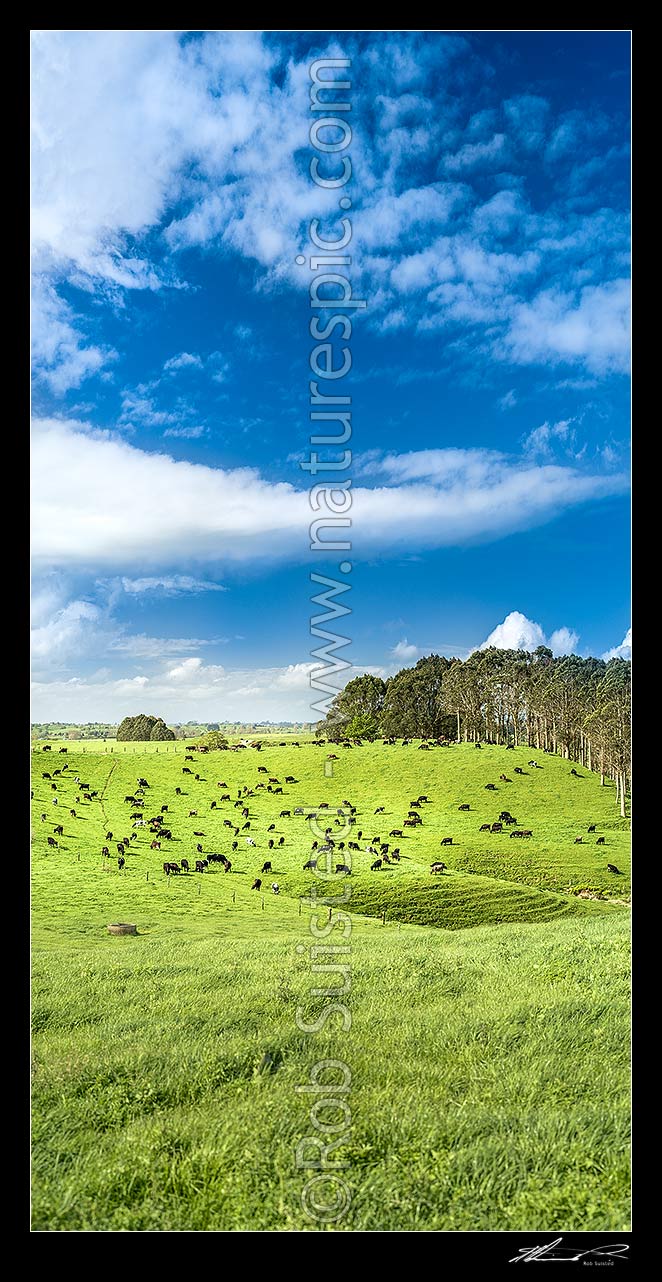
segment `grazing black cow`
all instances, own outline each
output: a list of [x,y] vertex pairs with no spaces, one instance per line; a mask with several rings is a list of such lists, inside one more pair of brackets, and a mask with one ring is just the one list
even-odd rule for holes
[[296,784],[298,781],[292,776],[286,776],[285,779],[285,783],[290,784]]
[[487,823],[480,825],[479,832],[490,831],[490,824],[488,823]]
[[621,871],[613,864],[609,863],[607,866],[607,870],[618,875],[622,875]]
[[161,806],[160,810],[162,814],[168,812],[168,806],[169,805],[165,804]]
[[509,811],[502,811],[499,816],[499,820],[504,821],[509,821],[512,817]]
[[512,782],[512,780],[504,774],[500,774],[500,781],[508,782]]
[[503,826],[502,822],[498,821],[493,823],[491,827],[491,833],[499,833],[503,831]]
[[371,865],[371,871],[377,871],[381,869],[383,863],[382,859],[378,858]]
[[200,837],[204,837],[205,833],[201,831],[194,831],[193,835]]
[[232,868],[232,864],[230,860],[226,859],[224,862],[224,869],[225,873],[229,873],[230,872]]
[[590,824],[587,829],[588,833],[594,833],[596,830],[596,825],[594,824]]
[[183,767],[181,772],[190,775],[192,774],[191,770],[187,767]]
[[125,859],[123,856],[119,856],[117,862],[118,866],[118,870],[122,870],[125,866]]
[[196,860],[195,865],[195,870],[199,873],[203,873],[206,865],[207,861],[200,860]]
[[524,773],[523,769],[519,767],[515,767],[514,769],[514,773],[521,775],[525,774]]
[[470,809],[470,805],[468,804],[463,804],[458,807],[458,811],[469,811]]
[[336,864],[335,869],[336,873],[350,874],[351,870],[349,866],[341,863],[342,864]]
[[46,813],[42,813],[40,816],[41,821],[44,822],[45,822],[47,818],[47,814]]
[[196,851],[200,854],[204,853],[203,852],[203,848],[201,844],[197,842],[196,847]]
[[210,809],[213,810],[217,808],[217,803],[215,800],[211,802]]
[[306,862],[303,866],[303,871],[310,870],[315,870],[317,867],[317,860],[311,859]]
[[490,783],[486,785],[485,786],[485,790],[492,790],[492,791],[496,790],[496,786],[494,784]]
[[54,837],[49,836],[47,839],[47,843],[49,847],[54,848],[58,848],[58,844]]
[[199,811],[195,810],[190,810],[188,813],[188,817],[197,817]]
[[176,787],[175,790],[175,795],[180,796],[182,795],[182,791],[180,787]]
[[576,769],[572,768],[570,772],[571,776],[576,776],[574,777],[580,778]]
[[64,832],[63,825],[56,825],[53,830],[56,836],[64,836]]
[[275,843],[273,838],[268,839],[268,849],[271,849],[270,850],[274,848]]
[[394,829],[389,832],[389,836],[394,837],[402,837],[403,835],[402,831],[397,829]]
[[116,847],[119,854],[123,855],[125,850],[125,847],[124,842],[120,842],[116,844]]
[[603,845],[605,844],[605,836],[601,836],[597,838],[596,844]]
[[452,837],[446,837],[440,840],[440,845],[445,846],[452,845],[453,840]]
[[272,863],[266,860],[262,867],[261,871],[263,874],[268,872],[272,872]]
[[442,873],[446,870],[447,866],[443,862],[439,861],[432,864],[430,868],[430,873]]
[[181,868],[188,873],[189,871],[189,865],[188,861],[183,857],[180,861]]
[[52,776],[49,772],[42,772],[42,778],[45,779],[51,780]]

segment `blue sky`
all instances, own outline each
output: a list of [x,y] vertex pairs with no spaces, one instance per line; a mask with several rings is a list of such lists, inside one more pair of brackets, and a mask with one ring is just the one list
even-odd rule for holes
[[307,249],[310,218],[336,228],[339,196],[316,187],[309,176],[309,65],[319,55],[351,58],[351,287],[368,305],[351,326],[352,367],[341,388],[352,399],[352,591],[346,656],[356,667],[387,674],[431,651],[463,656],[486,641],[590,654],[629,653],[629,35],[625,33],[194,33],[95,31],[33,34],[33,719],[113,720],[144,709],[173,720],[234,718],[311,719],[310,571],[333,572],[334,563],[309,550],[308,479],[299,464],[309,454],[309,268],[294,262]]

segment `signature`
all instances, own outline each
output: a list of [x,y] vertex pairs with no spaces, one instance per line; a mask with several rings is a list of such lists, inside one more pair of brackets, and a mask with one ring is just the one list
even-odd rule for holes
[[609,1256],[623,1259],[630,1248],[628,1244],[618,1243],[610,1243],[599,1246],[595,1246],[583,1251],[579,1251],[575,1248],[561,1246],[563,1239],[560,1237],[547,1245],[535,1246],[531,1248],[521,1247],[518,1256],[512,1257],[509,1262],[556,1261],[577,1261],[586,1256]]

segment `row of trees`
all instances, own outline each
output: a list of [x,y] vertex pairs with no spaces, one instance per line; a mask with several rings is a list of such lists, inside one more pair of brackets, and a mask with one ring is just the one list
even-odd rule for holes
[[552,750],[575,762],[614,780],[621,814],[625,815],[625,795],[630,780],[630,660],[603,660],[572,655],[556,657],[542,645],[533,652],[489,648],[477,651],[464,661],[431,654],[386,680],[369,673],[352,680],[334,699],[326,718],[316,727],[316,733],[333,741],[358,738],[372,740],[379,736],[490,742]]

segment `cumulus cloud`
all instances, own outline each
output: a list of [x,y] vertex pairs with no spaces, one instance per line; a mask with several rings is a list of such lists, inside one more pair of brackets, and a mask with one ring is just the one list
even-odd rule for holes
[[630,626],[626,633],[621,644],[605,652],[601,657],[607,662],[614,658],[631,659],[632,655],[632,647],[631,643],[632,637],[632,630]]
[[629,366],[630,335],[629,329],[630,288],[628,280],[620,279],[601,285],[587,285],[576,295],[554,288],[542,291],[530,302],[517,303],[512,310],[512,318],[501,349],[511,360],[524,365],[546,361],[556,364],[562,362],[585,364],[594,373],[625,372]]
[[566,655],[575,653],[579,639],[579,634],[573,630],[566,627],[561,627],[550,634],[548,645],[556,655]]
[[552,650],[554,654],[561,655],[575,653],[579,635],[574,631],[566,627],[559,628],[552,632],[548,640],[541,625],[518,611],[512,611],[506,617],[476,649],[482,650],[492,646],[501,649],[519,649],[531,652],[540,646],[546,646]]
[[115,630],[109,626],[107,615],[103,608],[88,601],[78,599],[62,604],[52,594],[46,593],[46,599],[38,593],[35,613],[32,619],[37,621],[31,632],[31,646],[35,671],[65,668],[72,659],[79,661],[97,654],[106,647]]
[[394,659],[404,662],[411,661],[419,656],[420,652],[417,646],[408,642],[407,638],[404,638],[391,649],[390,654]]
[[[193,717],[224,720],[318,721],[319,713],[310,707],[321,696],[310,688],[310,673],[319,665],[308,662],[297,662],[281,667],[226,669],[218,665],[206,665],[195,656],[190,656],[156,674],[109,679],[102,673],[90,677],[48,681],[37,680],[33,684],[33,716],[34,720],[65,719],[88,721],[93,718],[113,722],[142,710],[147,699],[168,722],[185,721]],[[385,668],[355,665],[336,675],[335,684],[340,688],[355,676],[368,670],[385,676]]]
[[[33,554],[39,566],[113,568],[128,575],[135,566],[151,574],[159,568],[169,570],[185,561],[220,565],[231,561],[305,558],[309,549],[311,514],[307,491],[282,482],[268,482],[253,468],[225,470],[143,451],[108,432],[92,432],[84,426],[50,419],[37,423],[33,443]],[[625,490],[628,478],[615,473],[594,476],[570,467],[528,464],[491,451],[431,450],[402,455],[370,456],[363,464],[363,474],[377,482],[372,488],[358,486],[353,490],[355,511],[352,539],[358,550],[378,547],[385,553],[497,539],[552,519],[567,508]],[[127,521],[126,494],[150,494],[150,504],[137,503]],[[322,537],[329,541],[339,531],[331,526]]]

